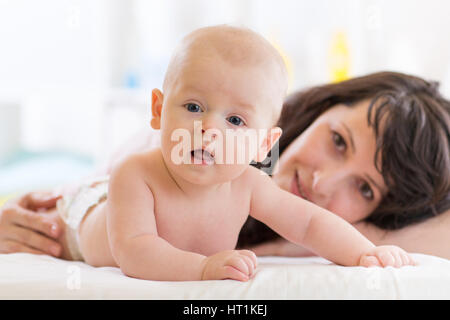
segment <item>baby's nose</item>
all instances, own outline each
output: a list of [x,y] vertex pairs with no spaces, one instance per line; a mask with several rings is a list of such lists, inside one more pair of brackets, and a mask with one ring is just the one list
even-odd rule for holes
[[[208,133],[211,133],[209,134],[211,138],[216,139],[217,137],[217,132],[216,130],[218,129],[206,129],[212,131]],[[202,129],[202,134],[205,135],[206,131],[205,129]]]

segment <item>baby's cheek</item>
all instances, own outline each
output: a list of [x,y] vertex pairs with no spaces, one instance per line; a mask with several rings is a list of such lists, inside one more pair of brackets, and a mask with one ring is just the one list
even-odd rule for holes
[[254,152],[250,152],[249,147],[250,143],[246,142],[242,142],[238,140],[233,142],[231,139],[226,139],[224,145],[222,149],[223,155],[223,163],[228,164],[235,164],[240,165],[245,164],[249,164],[254,156]]

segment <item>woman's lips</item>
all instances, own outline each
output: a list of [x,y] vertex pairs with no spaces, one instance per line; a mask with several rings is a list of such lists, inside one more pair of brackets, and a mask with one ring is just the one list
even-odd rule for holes
[[307,194],[303,190],[299,181],[298,173],[296,171],[295,174],[291,182],[291,187],[290,189],[293,194],[302,198],[306,200],[310,201],[310,200]]

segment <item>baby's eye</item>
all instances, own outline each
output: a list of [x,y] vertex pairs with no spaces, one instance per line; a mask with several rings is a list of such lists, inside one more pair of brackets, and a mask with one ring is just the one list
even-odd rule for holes
[[236,116],[232,116],[227,119],[231,124],[232,124],[236,126],[240,126],[245,124],[242,119]]
[[196,104],[193,103],[189,103],[184,105],[186,109],[190,112],[200,112],[201,110],[201,108]]
[[374,195],[373,192],[368,183],[364,182],[360,187],[360,191],[362,195],[365,199],[369,200],[369,201],[374,199]]
[[342,149],[345,150],[346,146],[347,146],[345,141],[341,135],[336,132],[333,132],[332,136],[333,142],[338,149]]

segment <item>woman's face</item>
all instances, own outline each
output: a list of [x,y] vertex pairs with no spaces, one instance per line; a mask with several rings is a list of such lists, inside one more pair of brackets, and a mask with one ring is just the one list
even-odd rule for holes
[[376,170],[374,162],[376,147],[375,135],[372,128],[368,127],[367,116],[369,101],[362,101],[350,107],[340,104],[331,108],[319,117],[298,137],[288,146],[279,159],[279,166],[273,177],[275,181],[281,188],[306,199],[340,216],[349,222],[354,223],[367,217],[376,208],[387,191],[382,175]]

